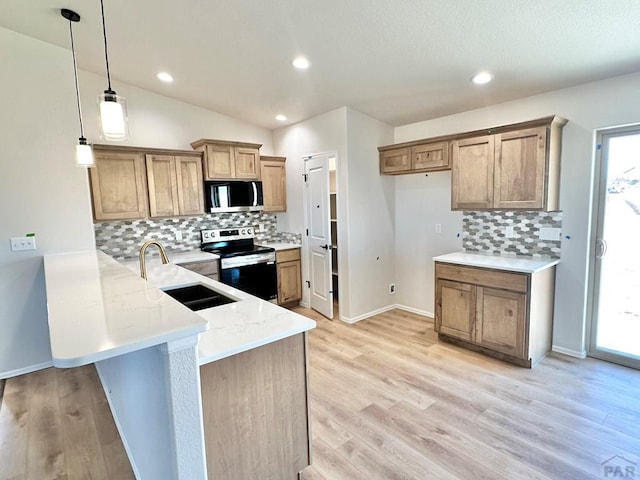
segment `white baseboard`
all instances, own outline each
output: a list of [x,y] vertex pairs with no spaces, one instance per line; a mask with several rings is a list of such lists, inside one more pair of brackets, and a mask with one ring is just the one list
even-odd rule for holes
[[0,379],[7,379],[18,376],[34,372],[40,370],[48,368],[53,366],[52,361],[46,362],[10,371],[0,373]]
[[130,447],[124,434],[123,433],[122,427],[117,414],[113,406],[109,388],[105,383],[100,371],[99,364],[95,363],[96,370],[101,384],[106,397],[117,429],[134,474],[135,478],[138,480],[141,478],[133,457]]
[[349,318],[345,316],[340,315],[340,320],[344,321],[344,322],[352,324],[362,320],[393,309],[397,307],[394,305],[390,305],[358,316]]
[[433,319],[435,315],[431,312],[426,311],[422,310],[412,307],[406,306],[399,304],[395,304],[394,307],[395,308],[399,309],[413,313],[423,316],[428,317]]
[[561,347],[554,345],[552,347],[552,351],[558,353],[573,357],[582,359],[586,358],[587,354],[585,350],[578,351]]

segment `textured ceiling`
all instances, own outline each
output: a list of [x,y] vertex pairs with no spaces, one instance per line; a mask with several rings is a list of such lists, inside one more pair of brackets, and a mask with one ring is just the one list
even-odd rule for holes
[[[345,105],[392,125],[402,125],[626,73],[640,71],[640,0],[399,0],[184,0],[177,2],[150,0],[105,0],[111,74],[114,79],[269,128],[282,126],[273,116],[284,112],[290,124]],[[59,14],[59,8],[73,8],[83,19],[74,27],[79,68],[104,75],[99,0],[55,0],[4,0],[1,26],[69,49],[68,24]],[[493,83],[479,88],[468,80],[480,69],[488,69],[496,76]],[[301,53],[313,62],[308,71],[293,70],[290,60]],[[171,86],[160,83],[154,75],[161,70],[169,71],[176,80]]]

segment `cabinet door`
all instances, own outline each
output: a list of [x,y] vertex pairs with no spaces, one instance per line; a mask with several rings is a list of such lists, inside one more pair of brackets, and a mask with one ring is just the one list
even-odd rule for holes
[[96,160],[96,167],[89,170],[92,194],[94,217],[96,221],[109,220],[136,219],[146,218],[148,209],[144,159],[142,155],[131,153],[119,153],[97,152],[95,156]]
[[176,181],[176,172],[175,157],[167,155],[146,155],[146,165],[149,193],[150,217],[167,217],[179,214],[178,197]]
[[468,341],[473,341],[473,336],[475,303],[476,289],[473,285],[445,280],[437,279],[436,286],[436,315],[435,328],[437,332]]
[[383,174],[388,173],[386,174],[392,173],[407,172],[411,170],[411,163],[410,148],[401,148],[399,149],[387,150],[380,153],[380,169]]
[[199,157],[183,156],[178,156],[174,158],[176,163],[177,195],[180,215],[191,215],[204,213],[204,200],[203,183],[202,162]]
[[541,127],[495,135],[494,207],[509,209],[540,209],[544,207],[546,167],[546,127]]
[[476,209],[488,209],[493,207],[494,171],[494,138],[492,135],[454,141],[452,145],[452,210]]
[[235,178],[242,179],[258,179],[259,159],[260,157],[258,149],[241,147],[235,147]]
[[287,207],[286,200],[286,170],[284,161],[261,160],[260,167],[261,179],[263,183],[264,212],[285,212]]
[[206,144],[205,147],[205,174],[207,179],[216,179],[235,178],[236,174],[235,167],[235,154],[234,147],[228,145]]
[[411,148],[412,166],[412,170],[442,170],[450,168],[449,155],[449,142],[440,142],[416,146]]
[[301,273],[301,263],[299,259],[294,261],[286,262],[277,264],[278,294],[278,304],[286,304],[291,302],[298,301],[302,298]]
[[526,303],[527,298],[525,294],[514,292],[483,287],[477,287],[477,301],[476,312],[477,318],[475,343],[490,349],[524,359],[525,349],[525,339]]

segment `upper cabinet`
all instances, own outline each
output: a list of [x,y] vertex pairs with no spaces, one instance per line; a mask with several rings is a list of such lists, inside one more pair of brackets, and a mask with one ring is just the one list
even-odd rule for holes
[[148,183],[150,213],[151,217],[161,217],[196,214],[204,213],[202,164],[200,156],[181,156],[148,154],[146,158],[146,167]]
[[264,212],[285,212],[287,207],[286,184],[286,168],[285,166],[286,158],[282,157],[276,157],[262,156],[260,159],[260,175],[263,185],[263,190]]
[[560,160],[561,154],[562,128],[568,121],[556,115],[535,120],[471,132],[467,132],[401,144],[379,147],[380,157],[380,170],[382,174],[401,174],[452,169],[452,210],[540,210],[551,211],[559,209]]
[[96,166],[89,171],[94,217],[95,221],[143,219],[149,217],[164,217],[180,215],[192,215],[204,213],[204,205],[202,161],[200,152],[104,145],[94,145]]
[[418,143],[414,142],[398,148],[399,145],[384,147],[379,147],[380,161],[380,170],[381,174],[401,174],[445,170],[450,169],[449,154],[449,142],[445,141],[439,142]]
[[260,159],[259,150],[261,145],[257,144],[205,139],[201,139],[191,143],[193,149],[204,152],[204,176],[206,180],[225,179],[241,179],[254,180],[259,178]]
[[104,151],[100,150],[94,146],[96,167],[89,169],[89,174],[93,204],[94,220],[99,221],[139,219],[146,218],[148,214],[147,189],[144,160],[144,156],[140,152]]

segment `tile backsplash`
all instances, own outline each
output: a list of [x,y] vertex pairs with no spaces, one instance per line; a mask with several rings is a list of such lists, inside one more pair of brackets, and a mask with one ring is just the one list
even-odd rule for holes
[[[163,244],[167,251],[191,251],[200,248],[200,229],[216,229],[253,226],[262,225],[263,230],[256,233],[256,242],[284,242],[301,243],[301,234],[282,232],[277,232],[277,219],[275,214],[260,212],[240,212],[232,213],[204,214],[200,216],[102,222],[94,224],[96,248],[120,260],[137,257],[140,246],[146,241],[152,239],[156,240]],[[177,234],[182,236],[182,240],[176,240]]]
[[[462,241],[465,251],[521,255],[536,257],[544,257],[559,258],[561,250],[561,240],[543,240],[539,238],[541,228],[547,228],[562,229],[562,212],[518,211],[463,211],[463,236]],[[508,226],[513,228],[513,236],[509,239],[505,232]]]

